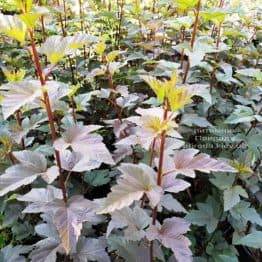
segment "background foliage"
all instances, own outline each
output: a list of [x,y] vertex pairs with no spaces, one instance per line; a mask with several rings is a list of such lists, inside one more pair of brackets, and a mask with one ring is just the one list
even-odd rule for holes
[[[261,161],[261,5],[260,1],[172,0],[61,1],[35,1],[25,0],[1,1],[0,33],[1,80],[0,95],[1,112],[0,119],[0,261],[143,261],[260,261],[262,244],[261,195],[260,165]],[[38,57],[41,68],[37,67]]]

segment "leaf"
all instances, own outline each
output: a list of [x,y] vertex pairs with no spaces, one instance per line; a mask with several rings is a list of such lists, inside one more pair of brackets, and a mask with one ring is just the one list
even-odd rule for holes
[[185,55],[187,55],[189,59],[190,65],[190,67],[193,67],[199,65],[200,63],[203,59],[205,55],[205,52],[202,50],[198,50],[195,48],[196,49],[192,51],[188,49],[185,49]]
[[62,60],[66,53],[67,49],[67,45],[66,41],[63,41],[63,37],[61,36],[55,35],[47,38],[46,40],[41,46],[38,51],[42,54],[44,54],[46,55],[48,60],[51,64],[55,64]]
[[0,254],[0,261],[7,262],[26,262],[26,260],[24,256],[21,256],[21,254],[25,254],[29,252],[31,249],[31,247],[30,246],[26,246],[18,245],[13,247],[10,245],[7,246],[1,249]]
[[7,169],[4,174],[0,176],[0,196],[4,195],[11,191],[13,191],[22,186],[27,185],[31,183],[40,175],[44,174],[47,170],[47,166],[46,159],[39,153],[25,150],[18,152],[13,152],[13,154],[17,159],[21,163],[12,166]]
[[109,170],[107,169],[103,170],[96,170],[89,172],[86,173],[84,177],[84,181],[93,186],[95,186],[95,187],[104,185],[110,182]]
[[34,202],[31,204],[22,212],[27,213],[36,213],[40,212],[45,213],[52,216],[54,225],[55,225],[60,237],[62,247],[63,247],[67,254],[76,247],[77,241],[80,235],[82,227],[82,223],[86,221],[93,223],[98,223],[101,221],[101,217],[95,214],[95,210],[97,209],[97,204],[91,201],[86,199],[82,196],[76,195],[70,198],[66,204],[60,199],[62,195],[55,195],[58,193],[55,189],[50,187],[47,192],[50,194],[40,199],[41,195],[36,194],[39,192],[44,195],[45,191],[43,190],[37,189],[32,190],[28,193],[29,194],[19,198],[20,201],[25,201]]
[[41,240],[35,244],[36,249],[31,252],[30,256],[31,262],[56,262],[57,260],[57,253],[59,250],[61,254],[62,253],[61,250],[63,248],[59,247],[59,242],[55,241],[57,240],[49,239],[50,238],[42,240]]
[[56,199],[61,199],[63,198],[61,190],[49,185],[47,188],[34,188],[26,194],[22,196],[18,196],[16,200],[27,202],[31,202],[23,211],[23,213],[36,213],[45,212],[48,208],[51,203]]
[[56,64],[63,59],[65,55],[68,55],[75,51],[74,50],[82,47],[86,44],[96,41],[96,38],[86,34],[80,33],[75,34],[77,35],[64,37],[58,35],[54,35],[47,38],[45,42],[43,43],[39,49],[39,52],[46,55],[49,62],[54,65]]
[[262,247],[262,241],[261,243],[262,236],[262,232],[260,231],[255,231],[245,236],[238,240],[235,244],[238,245],[243,245],[254,248],[261,249]]
[[34,248],[35,248],[30,254],[30,261],[35,262],[56,262],[57,258],[57,253],[58,251],[61,255],[65,253],[60,243],[58,232],[55,227],[55,226],[52,222],[52,217],[49,215],[42,215],[43,220],[47,222],[45,223],[44,223],[36,225],[35,230],[38,235],[45,238],[41,240],[34,244]]
[[24,69],[14,70],[9,70],[6,68],[2,68],[2,70],[4,74],[8,81],[9,82],[18,82],[23,80],[25,76],[26,72]]
[[62,198],[61,191],[54,188],[50,186],[47,190],[45,189],[33,189],[27,194],[23,196],[18,198],[18,200],[23,201],[33,202],[22,212],[27,213],[37,213],[39,212],[48,214],[53,217],[53,222],[56,227],[58,231],[62,246],[67,253],[72,249],[74,249],[81,232],[83,222],[88,221],[92,223],[99,223],[102,217],[95,215],[95,209],[97,209],[97,205],[93,202],[89,200],[83,198],[83,196],[77,195],[70,198],[66,204],[64,202],[61,198]]
[[257,224],[261,226],[262,224],[262,220],[259,214],[256,212],[255,208],[250,207],[250,203],[243,201],[241,201],[230,210],[230,214],[233,215],[231,216],[237,220],[251,221],[249,222],[256,224]]
[[74,253],[70,256],[72,257],[74,262],[98,261],[101,262],[111,262],[110,258],[106,252],[105,249],[107,245],[105,239],[101,238],[96,239],[94,238],[89,238],[81,237],[78,242],[76,249],[76,253]]
[[20,20],[18,16],[14,15],[15,16],[7,15],[3,15],[1,12],[0,15],[0,32],[1,32],[5,34],[9,37],[13,38],[23,44],[25,40],[26,32],[26,25]]
[[[150,254],[149,249],[147,243],[140,241],[140,243],[133,241],[128,241],[123,237],[115,236],[108,238],[109,248],[110,251],[117,250],[117,253],[126,261],[132,261],[141,262],[150,261]],[[164,259],[161,249],[159,245],[155,240],[153,243],[153,256],[159,258],[162,262]]]
[[192,102],[191,98],[192,94],[190,94],[189,90],[185,87],[182,87],[178,88],[174,88],[170,90],[167,96],[171,109],[173,112],[177,111],[181,109],[187,104],[191,103]]
[[68,171],[75,172],[81,172],[91,170],[97,168],[101,165],[101,162],[99,161],[93,160],[86,157],[81,153],[68,150],[62,150],[64,151],[60,151],[61,165],[63,169]]
[[177,193],[183,191],[189,187],[190,187],[190,183],[187,182],[182,179],[177,179],[175,175],[173,174],[166,174],[162,179],[162,186],[163,190],[168,192]]
[[187,212],[180,202],[179,202],[170,194],[165,194],[161,199],[160,205],[167,209],[168,210],[172,212],[183,213],[187,213]]
[[211,21],[215,23],[217,26],[224,21],[226,17],[226,13],[227,14],[224,9],[220,8],[213,8],[201,12],[201,16],[207,21]]
[[93,223],[97,223],[100,221],[100,217],[94,214],[96,208],[97,208],[96,204],[89,200],[83,198],[83,196],[75,195],[69,199],[67,204],[64,203],[63,200],[56,200],[52,205],[51,209],[53,213],[54,219],[54,223],[59,233],[62,245],[65,250],[67,254],[76,247],[77,241],[81,233],[82,225],[83,222],[88,221]]
[[126,240],[138,241],[142,239],[145,235],[145,231],[143,229],[149,225],[151,221],[151,219],[145,211],[141,208],[137,206],[136,205],[133,209],[126,207],[118,211],[118,210],[114,211],[111,216],[111,220],[108,225],[106,235],[109,236],[113,229],[118,228],[123,228],[127,227],[124,231],[125,236]]
[[193,210],[188,213],[185,218],[188,221],[193,224],[200,226],[206,226],[208,233],[213,233],[216,228],[219,221],[219,217],[217,213],[221,212],[220,209],[221,209],[219,205],[213,198],[209,197],[208,198],[206,202],[207,203],[197,203],[198,210]]
[[23,10],[27,12],[31,11],[31,10],[33,6],[33,0],[12,0],[12,1],[17,8],[19,10]]
[[[22,120],[21,125],[21,129],[19,128],[18,130],[12,130],[12,136],[14,140],[18,143],[21,143],[22,138],[26,138],[25,137],[28,133],[30,130],[37,129],[40,125],[43,122],[47,120],[47,117],[45,116],[41,113],[37,114],[30,115],[32,116],[30,117],[26,117]],[[14,128],[16,129],[16,127]]]
[[242,196],[248,198],[248,196],[246,192],[241,186],[237,185],[225,190],[223,194],[224,202],[224,211],[228,211],[229,210],[233,207],[238,203],[240,202],[240,196]]
[[38,97],[40,97],[42,91],[33,84],[37,83],[33,80],[29,81],[27,80],[21,81],[23,82],[10,83],[6,85],[1,86],[1,90],[2,89],[8,88],[10,90],[7,92],[3,92],[2,113],[3,111],[4,119],[6,119],[11,115],[15,113],[15,111],[28,104],[32,102]]
[[[88,163],[86,170],[92,170],[93,168],[88,168],[88,165],[95,165],[95,168],[99,166],[101,163],[105,163],[111,165],[115,164],[111,155],[102,141],[104,139],[100,135],[94,134],[89,134],[101,128],[101,126],[95,125],[81,126],[77,126],[69,127],[64,133],[62,137],[57,139],[54,143],[54,147],[59,151],[63,151],[69,147],[75,152],[81,153],[73,156],[71,156],[78,160],[74,161],[79,162],[80,161],[79,157],[83,158],[83,161]],[[84,171],[83,164],[81,169],[79,168],[80,171]]]
[[115,59],[119,56],[120,52],[121,51],[116,50],[114,51],[112,51],[106,55],[106,58],[108,62],[112,62],[116,60]]
[[[19,109],[24,106],[36,108],[41,107],[42,104],[40,99],[42,95],[42,88],[39,80],[24,80],[20,82],[9,83],[1,86],[3,97],[2,106],[2,110],[5,120],[11,115],[15,113],[15,111]],[[54,106],[53,106],[58,99],[66,95],[67,91],[67,85],[60,82],[52,81],[47,81],[45,86],[48,92],[51,104],[51,108],[54,110]]]
[[241,84],[237,79],[233,78],[233,70],[231,65],[226,63],[222,63],[220,66],[223,71],[224,72],[216,71],[215,75],[218,81],[222,82],[229,85],[233,83],[241,85]]
[[240,69],[235,72],[238,74],[243,75],[249,77],[257,78],[257,80],[261,79],[261,70],[254,68],[247,68],[245,69]]
[[162,226],[158,228],[155,226],[151,225],[147,231],[147,238],[151,241],[155,239],[159,240],[166,248],[171,248],[178,262],[187,261],[192,261],[192,255],[191,251],[189,247],[191,243],[188,238],[182,234],[186,233],[189,229],[190,224],[185,220],[181,218],[175,217],[165,219]]
[[216,174],[214,178],[211,178],[209,179],[212,184],[213,184],[221,190],[224,190],[230,188],[233,184],[235,180],[235,174],[230,174],[223,173],[219,174]]
[[35,26],[37,21],[41,16],[41,14],[39,13],[35,13],[32,12],[28,13],[20,14],[19,17],[21,20],[22,21],[24,22],[27,27],[33,29]]
[[198,2],[198,0],[177,0],[176,3],[179,9],[184,11],[185,10],[195,7]]
[[199,96],[203,98],[207,103],[212,104],[212,97],[210,93],[210,89],[209,85],[205,84],[193,84],[189,85],[186,85],[188,90],[189,90],[189,93],[193,95],[191,96]]
[[67,51],[66,53],[68,54],[72,52],[74,52],[74,50],[81,48],[85,45],[89,45],[89,44],[97,41],[97,37],[90,35],[89,35],[85,33],[76,33],[76,34],[72,36],[68,36],[63,38],[63,41],[66,42],[67,46]]
[[225,121],[225,123],[232,124],[234,124],[246,122],[250,122],[254,120],[255,120],[254,114],[253,110],[249,107],[240,105],[237,105],[236,108],[231,114]]
[[102,56],[106,48],[106,44],[102,41],[94,45],[94,49],[97,54],[97,55]]
[[213,158],[206,154],[202,153],[198,154],[199,150],[195,149],[183,149],[178,151],[174,151],[174,156],[172,157],[169,156],[165,157],[164,165],[163,170],[164,168],[164,173],[181,174],[191,177],[195,177],[195,170],[197,170],[205,173],[216,172],[235,172],[235,169],[222,160],[217,160]]
[[183,138],[181,136],[175,129],[177,125],[174,120],[177,114],[176,113],[172,114],[172,112],[168,112],[168,120],[165,121],[163,118],[164,110],[158,107],[154,108],[145,109],[139,108],[135,111],[140,115],[140,117],[136,116],[130,117],[126,119],[128,122],[135,123],[138,127],[134,130],[135,132],[129,136],[117,142],[116,145],[132,145],[141,144],[141,146],[147,150],[149,150],[154,138],[158,138],[161,133],[165,131],[168,136],[179,138]]
[[179,30],[183,27],[186,29],[189,29],[194,22],[194,21],[193,17],[189,16],[183,16],[175,18],[174,18],[166,20],[167,21],[163,22],[172,28]]
[[141,199],[144,194],[146,194],[150,201],[150,206],[154,207],[158,204],[161,198],[162,192],[161,187],[157,186],[156,179],[156,174],[154,170],[148,166],[141,163],[137,165],[133,164],[123,164],[118,168],[123,174],[118,180],[116,185],[111,188],[111,194],[110,192],[105,200],[103,207],[96,213],[100,214],[105,213],[109,213],[123,208],[131,205],[135,201]]
[[208,122],[206,118],[198,116],[197,114],[183,114],[182,118],[180,123],[184,125],[186,125],[190,127],[194,126],[205,127],[212,127],[212,124],[209,122]]
[[141,77],[151,88],[155,93],[157,97],[158,101],[162,103],[164,99],[168,94],[169,90],[174,88],[176,87],[177,77],[175,70],[171,76],[170,80],[167,80],[161,81],[152,76],[146,75],[141,76]]

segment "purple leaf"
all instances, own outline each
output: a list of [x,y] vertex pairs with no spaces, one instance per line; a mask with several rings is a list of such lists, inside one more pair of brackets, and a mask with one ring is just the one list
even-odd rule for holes
[[151,207],[154,207],[158,204],[161,198],[163,192],[161,187],[158,186],[156,182],[156,172],[150,167],[144,164],[134,165],[136,164],[123,164],[118,168],[123,174],[118,180],[116,185],[112,187],[111,191],[105,200],[104,205],[99,211],[98,213],[109,213],[115,211],[131,205],[135,201],[141,199],[145,193],[149,199]]
[[160,241],[166,248],[171,248],[178,262],[186,261],[192,261],[192,253],[189,247],[191,243],[188,238],[182,234],[186,233],[189,229],[190,224],[185,220],[181,218],[176,217],[172,217],[164,220],[163,226],[157,226],[151,225],[147,232],[147,238],[151,241],[156,239]]
[[175,152],[173,157],[167,156],[165,157],[164,166],[164,173],[168,173],[176,175],[177,174],[182,174],[191,177],[195,177],[195,170],[197,170],[206,173],[210,173],[211,171],[216,172],[236,172],[236,170],[224,161],[215,159],[206,154],[202,153],[198,154],[199,150],[195,149],[183,149]]

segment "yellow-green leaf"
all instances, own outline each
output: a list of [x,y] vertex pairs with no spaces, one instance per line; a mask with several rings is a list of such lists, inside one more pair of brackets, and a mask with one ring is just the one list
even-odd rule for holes
[[106,48],[106,44],[102,41],[94,45],[94,49],[96,53],[100,56],[102,56]]
[[28,28],[34,28],[37,21],[40,17],[41,15],[37,13],[24,13],[19,16],[21,20],[25,23]]
[[25,12],[30,12],[33,6],[33,0],[13,0],[14,3],[17,8],[17,9],[21,10]]
[[168,96],[170,90],[176,87],[177,79],[176,71],[174,71],[171,76],[170,80],[166,80],[162,81],[159,80],[154,77],[150,76],[141,76],[141,77],[151,88],[155,93],[159,102],[163,102],[164,98]]
[[213,9],[209,10],[203,11],[201,13],[202,18],[207,21],[211,21],[218,25],[224,21],[226,17],[226,12],[224,10],[220,9]]
[[116,51],[113,51],[107,54],[106,58],[108,62],[112,62],[115,61],[115,60],[119,54],[119,51],[115,50]]
[[9,70],[5,68],[2,68],[2,70],[5,76],[9,82],[17,82],[23,80],[26,73],[27,72],[23,69],[20,69],[16,71],[14,70]]
[[184,11],[185,10],[195,7],[198,2],[198,0],[176,0],[175,3],[177,4],[178,8],[179,9]]
[[25,23],[18,18],[20,17],[16,16],[6,15],[0,14],[0,31],[9,37],[15,39],[20,42],[22,43],[25,41],[26,31],[27,28]]
[[170,89],[168,94],[167,95],[169,105],[172,111],[176,111],[182,109],[185,105],[190,103],[191,101],[191,96],[186,88],[182,87],[183,88],[176,88]]

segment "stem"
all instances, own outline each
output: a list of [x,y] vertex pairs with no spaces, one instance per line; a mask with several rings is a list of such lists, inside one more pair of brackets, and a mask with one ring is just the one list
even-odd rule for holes
[[[48,93],[45,89],[44,87],[46,83],[43,72],[41,66],[39,57],[37,51],[34,39],[34,34],[33,30],[29,30],[29,33],[31,42],[33,57],[33,61],[42,87],[43,97],[44,102],[49,122],[49,123],[51,134],[53,144],[57,137],[55,127],[54,119],[50,103],[50,101]],[[55,150],[55,156],[59,170],[59,183],[63,194],[63,198],[65,203],[67,202],[67,197],[66,190],[63,177],[61,164],[59,151]]]
[[195,22],[194,24],[192,36],[190,44],[191,48],[193,49],[195,41],[197,31],[199,19],[199,16],[201,4],[201,0],[199,0],[196,9],[197,7],[196,12]]
[[44,16],[42,14],[41,19],[41,26],[42,30],[43,42],[46,40],[46,33],[44,20]]
[[[154,138],[152,144],[152,146],[150,148],[150,155],[149,166],[151,167],[153,163],[154,154],[154,150],[156,141],[156,138]],[[146,195],[144,194],[142,198],[141,204],[140,207],[143,208],[145,200],[146,200]]]
[[70,101],[72,109],[72,115],[75,125],[77,122],[77,118],[75,108],[76,108],[75,103],[73,96],[71,98],[70,96]]
[[[73,62],[69,55],[66,57],[68,57],[70,70],[71,71],[72,83],[75,84],[76,82],[74,71],[73,64]],[[63,36],[64,37],[68,36],[67,35],[67,32],[65,31],[65,27],[63,23],[62,15],[60,13],[59,15],[59,19],[60,23]],[[59,0],[57,0],[57,5],[60,5]]]
[[[83,34],[85,31],[85,27],[83,17],[83,11],[82,0],[78,0],[79,6],[79,11],[80,23],[80,27]],[[84,61],[88,60],[87,59],[86,47],[84,44],[83,48],[84,54]]]
[[[61,13],[59,13],[59,19],[61,26],[61,28],[63,36],[67,35],[66,34],[65,27],[64,29],[63,19]],[[56,1],[58,6],[60,6],[60,4],[59,0]]]
[[153,0],[152,13],[155,14],[156,8],[156,0]]
[[216,48],[218,49],[219,47],[221,36],[221,29],[222,23],[219,23],[217,34]]
[[115,42],[117,46],[119,46],[121,37],[121,33],[122,29],[121,31],[122,24],[124,13],[124,8],[125,0],[121,0],[122,1],[120,2],[119,2],[120,0],[118,1],[117,0],[117,5],[118,5],[120,9],[118,13],[119,19],[118,28],[116,34],[116,38]]
[[64,21],[65,29],[67,26],[67,15],[66,8],[66,4],[65,0],[63,0],[63,4],[64,16]]
[[[181,29],[181,43],[184,43],[185,35],[185,29],[183,26]],[[184,56],[184,47],[181,53],[181,68],[183,68]]]
[[[19,127],[22,128],[21,112],[20,110],[19,110],[17,110],[16,113],[16,120]],[[21,141],[21,145],[24,151],[25,148],[25,145],[24,138],[22,138]]]
[[[161,186],[162,182],[162,173],[164,158],[164,151],[166,135],[166,130],[165,130],[163,131],[162,131],[160,139],[161,139],[160,150],[160,155],[158,167],[157,180],[157,185],[160,186]],[[157,206],[153,209],[152,218],[152,225],[154,225],[156,224],[157,214]],[[167,119],[168,110],[167,101],[165,101],[165,105],[164,112],[163,121],[166,121]],[[150,261],[152,262],[153,260],[153,242],[151,242],[150,245]]]
[[[199,17],[201,4],[201,0],[199,0],[196,8],[196,13],[194,25],[193,30],[192,37],[191,39],[190,46],[193,52],[193,50],[195,41],[197,32],[198,25],[199,21]],[[190,64],[189,59],[187,65],[185,72],[183,80],[183,84],[185,84],[190,67]]]
[[[114,107],[116,113],[118,118],[120,121],[121,123],[122,121],[122,108],[119,106],[118,105],[116,101],[115,93],[112,92],[108,100]],[[116,86],[115,86],[113,81],[113,77],[110,72],[109,69],[109,68],[107,64],[107,70],[108,84],[110,89],[115,90],[116,90]]]
[[15,159],[11,151],[10,153],[9,151],[8,155],[9,159],[13,165],[16,163]]

